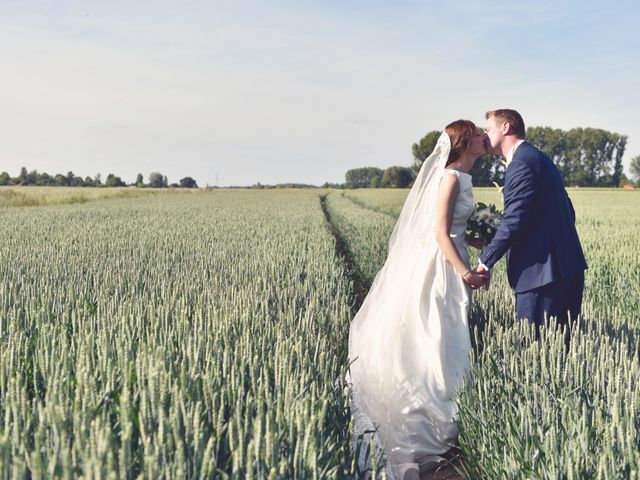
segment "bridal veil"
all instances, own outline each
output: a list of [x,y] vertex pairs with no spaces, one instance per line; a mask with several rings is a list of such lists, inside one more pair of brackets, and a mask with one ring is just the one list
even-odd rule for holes
[[[349,338],[349,371],[346,378],[351,388],[351,405],[356,443],[359,438],[366,442],[373,437],[378,448],[384,451],[390,476],[403,479],[405,470],[437,461],[458,434],[453,420],[457,410],[451,394],[460,387],[460,373],[467,363],[463,331],[466,327],[466,312],[463,312],[465,325],[458,327],[463,349],[457,349],[458,338],[448,337],[442,326],[450,320],[448,310],[462,311],[469,302],[456,272],[442,273],[444,261],[437,244],[435,234],[436,208],[438,189],[451,147],[449,136],[443,131],[433,152],[423,163],[404,204],[390,239],[386,261],[375,277],[368,294],[351,324]],[[359,465],[366,466],[366,445],[361,445]],[[453,374],[448,371],[447,364],[454,364]],[[446,305],[449,298],[454,305]]]

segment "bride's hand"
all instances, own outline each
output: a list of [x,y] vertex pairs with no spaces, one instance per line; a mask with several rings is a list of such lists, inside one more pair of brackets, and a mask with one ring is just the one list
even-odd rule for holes
[[484,286],[487,281],[489,275],[485,274],[481,274],[476,272],[469,269],[469,270],[465,271],[461,276],[464,282],[468,285],[474,290],[483,286]]

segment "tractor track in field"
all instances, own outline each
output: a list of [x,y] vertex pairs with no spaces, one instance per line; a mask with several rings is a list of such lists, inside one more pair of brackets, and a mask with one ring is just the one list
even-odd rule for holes
[[369,289],[369,286],[363,277],[354,260],[353,255],[349,248],[347,243],[333,221],[327,207],[326,202],[328,194],[324,194],[320,196],[320,205],[326,220],[328,228],[335,240],[335,246],[336,254],[344,264],[347,275],[353,286],[353,297],[352,312],[355,315],[364,301]]

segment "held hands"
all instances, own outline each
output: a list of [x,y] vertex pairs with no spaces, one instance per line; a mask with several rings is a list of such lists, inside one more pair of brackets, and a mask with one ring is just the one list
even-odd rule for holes
[[480,265],[476,267],[475,272],[485,277],[485,290],[488,290],[490,286],[491,278],[491,271],[486,269],[484,266]]
[[490,285],[491,273],[485,270],[480,266],[473,270],[469,269],[462,274],[461,276],[463,280],[470,288],[474,290],[484,286],[487,291]]

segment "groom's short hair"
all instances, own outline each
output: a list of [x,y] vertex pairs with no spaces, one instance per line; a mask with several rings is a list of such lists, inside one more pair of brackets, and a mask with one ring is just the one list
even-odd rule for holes
[[505,123],[509,123],[512,133],[517,137],[521,139],[525,139],[525,125],[522,116],[517,111],[509,109],[500,109],[492,111],[488,111],[485,116],[486,119],[493,117],[498,121]]

